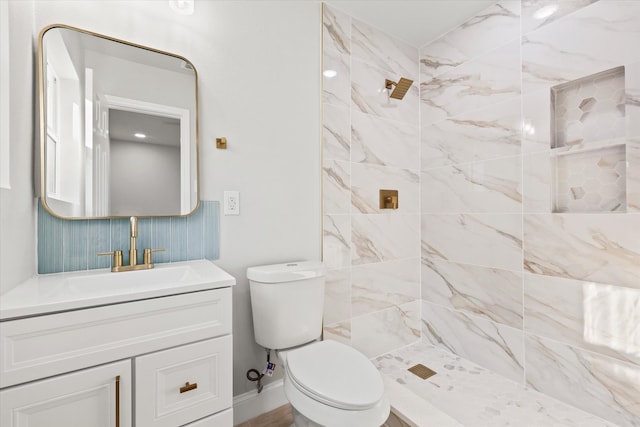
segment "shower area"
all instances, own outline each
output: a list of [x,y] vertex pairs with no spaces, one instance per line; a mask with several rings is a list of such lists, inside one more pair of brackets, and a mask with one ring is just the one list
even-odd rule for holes
[[[611,0],[552,1],[542,0],[502,0],[425,46],[409,45],[333,7],[323,4],[323,259],[328,269],[324,321],[326,338],[341,340],[374,359],[416,344],[444,349],[517,384],[551,397],[620,426],[640,426],[640,49],[640,2]],[[397,197],[388,210],[380,201],[380,190],[397,190]]]

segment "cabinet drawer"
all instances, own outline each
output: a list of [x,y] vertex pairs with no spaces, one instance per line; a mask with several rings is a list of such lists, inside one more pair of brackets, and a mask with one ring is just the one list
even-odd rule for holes
[[233,427],[233,409],[228,409],[212,416],[193,422],[182,427]]
[[231,336],[225,336],[135,358],[136,400],[136,425],[148,427],[172,427],[183,425],[211,414],[232,407],[232,341]]
[[0,388],[79,369],[183,344],[231,333],[231,288],[212,290],[152,299],[22,319],[0,322]]
[[6,389],[0,391],[0,399],[2,406],[0,413],[0,425],[4,427],[112,427],[117,425],[124,427],[131,427],[131,361],[127,360],[106,365]]

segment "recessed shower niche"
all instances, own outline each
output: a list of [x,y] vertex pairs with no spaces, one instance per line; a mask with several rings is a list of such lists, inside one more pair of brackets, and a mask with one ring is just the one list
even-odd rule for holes
[[551,88],[551,143],[553,182],[553,212],[626,212],[626,204],[625,87],[625,67],[617,67],[605,71],[555,86]]

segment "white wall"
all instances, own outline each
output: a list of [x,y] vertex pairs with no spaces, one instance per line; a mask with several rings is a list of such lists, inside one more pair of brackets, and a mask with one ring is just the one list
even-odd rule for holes
[[[240,192],[241,216],[221,216],[221,258],[219,264],[238,279],[238,285],[234,290],[234,394],[240,394],[253,388],[253,384],[244,379],[246,370],[251,367],[263,368],[265,354],[253,343],[248,282],[245,277],[248,266],[298,259],[320,259],[321,247],[320,93],[321,7],[318,2],[211,2],[211,26],[215,35],[208,40],[209,61],[194,62],[199,71],[202,94],[213,94],[201,99],[201,151],[203,167],[201,181],[204,198],[222,200],[222,190],[236,190]],[[215,136],[226,136],[229,148],[225,151],[215,149],[214,140]]]
[[[320,109],[320,63],[321,7],[319,2],[261,1],[196,1],[194,16],[183,16],[172,13],[167,1],[69,1],[44,0],[33,2],[35,25],[32,35],[35,39],[43,25],[63,23],[181,55],[193,61],[199,75],[201,199],[221,201],[224,190],[240,190],[241,215],[221,217],[221,257],[217,263],[236,277],[239,283],[234,290],[234,394],[241,394],[255,387],[244,378],[248,368],[262,367],[264,352],[254,344],[246,267],[295,259],[321,259]],[[2,279],[8,288],[35,271],[31,176],[31,126],[34,120],[29,96],[16,100],[16,117],[11,119],[15,140],[11,149],[15,189],[2,196]],[[30,39],[11,42],[20,58],[11,61],[19,72],[12,73],[12,88],[25,95],[31,91],[31,76],[23,70],[31,70]],[[215,137],[227,136],[229,147],[226,151],[215,149]],[[23,32],[33,27],[26,12],[17,24]],[[14,0],[12,8],[28,9],[32,2]],[[18,241],[18,253],[9,253],[12,241]]]
[[[11,288],[21,281],[35,273],[35,223],[33,191],[33,127],[34,119],[32,70],[34,66],[32,41],[33,31],[33,8],[31,2],[11,1],[9,7],[10,69],[10,108],[9,112],[10,128],[10,189],[0,188],[0,292]],[[3,63],[2,67],[8,66]]]
[[176,146],[167,146],[156,144],[128,141],[110,140],[110,166],[118,165],[117,170],[110,170],[110,212],[114,215],[128,216],[136,213],[153,212],[160,214],[180,212],[180,148]]

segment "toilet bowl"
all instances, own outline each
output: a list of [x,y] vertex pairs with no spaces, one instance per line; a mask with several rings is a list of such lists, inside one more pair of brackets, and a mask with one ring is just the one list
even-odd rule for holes
[[382,425],[389,415],[389,404],[384,392],[384,387],[380,375],[375,367],[364,355],[350,347],[335,341],[319,341],[288,351],[279,351],[278,356],[285,370],[284,387],[285,394],[292,406],[306,419],[294,420],[294,426],[371,427]]
[[268,349],[276,351],[284,372],[284,392],[292,407],[295,427],[380,427],[389,416],[390,406],[384,392],[384,386],[380,374],[371,361],[358,351],[344,344],[331,340],[319,341],[322,328],[322,313],[324,290],[324,268],[320,262],[298,262],[249,268],[246,272],[250,282],[252,310],[256,342]]

